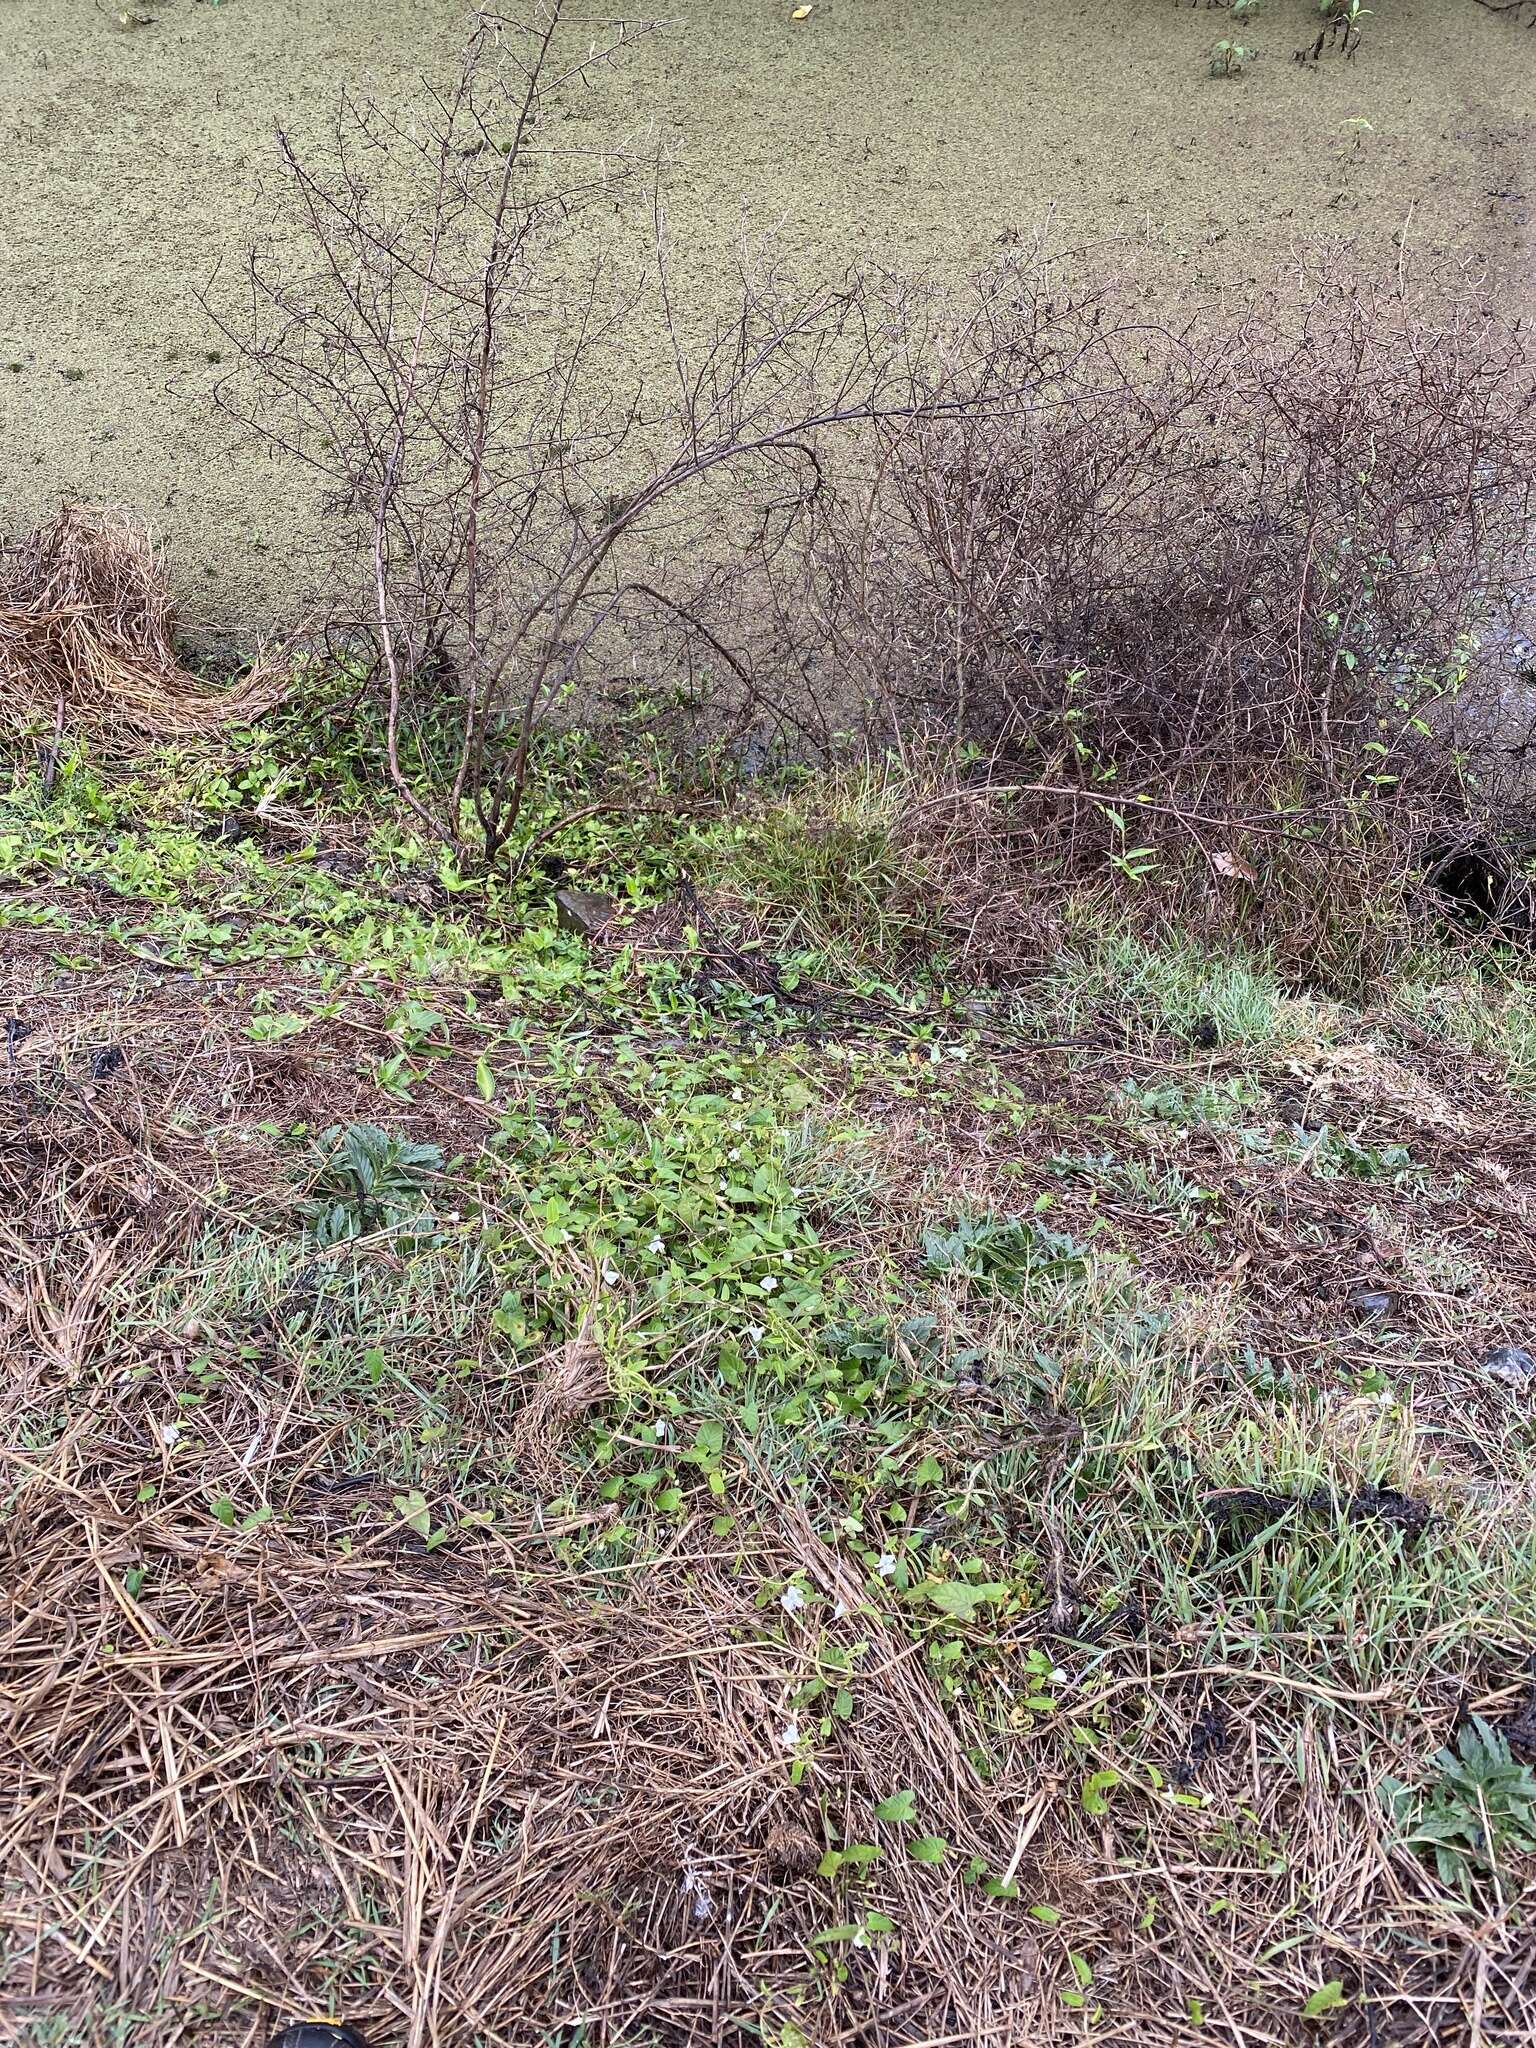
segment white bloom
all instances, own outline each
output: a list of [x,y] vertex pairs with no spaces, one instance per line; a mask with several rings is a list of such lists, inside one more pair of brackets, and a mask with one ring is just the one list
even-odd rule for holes
[[765,1334],[765,1327],[754,1323],[747,1326],[744,1333],[748,1341],[755,1346],[761,1342]]
[[759,1282],[760,1290],[766,1294],[775,1290],[780,1285],[776,1276],[768,1275]]
[[168,1448],[174,1447],[179,1440],[181,1433],[181,1425],[174,1421],[169,1421],[160,1425],[158,1434],[163,1445]]
[[620,1278],[618,1271],[610,1264],[605,1264],[602,1270],[602,1281],[609,1286],[616,1285]]
[[664,1419],[658,1419],[654,1425],[654,1435],[658,1441],[664,1441],[668,1434],[670,1424]]
[[780,1741],[783,1747],[790,1750],[797,1748],[800,1741],[800,1732],[797,1719],[792,1717],[780,1733]]
[[649,1241],[648,1250],[651,1254],[659,1255],[666,1249],[662,1237],[656,1236]]
[[791,1250],[785,1249],[781,1255],[783,1263],[787,1265],[793,1263],[793,1254]]
[[740,1087],[735,1087],[731,1092],[731,1100],[739,1103],[744,1100],[743,1092]]
[[729,1150],[728,1157],[729,1161],[733,1162],[738,1162],[741,1157],[741,1151],[739,1147],[734,1147]]
[[1049,1674],[1050,1681],[1055,1684],[1061,1684],[1067,1682],[1068,1674],[1062,1667],[1053,1667]]
[[880,1576],[888,1578],[894,1575],[898,1561],[893,1553],[885,1552],[879,1556],[876,1566],[876,1571]]
[[802,1610],[807,1605],[805,1593],[797,1585],[789,1584],[780,1596],[780,1603],[785,1612],[792,1615]]
[[846,1619],[851,1610],[840,1596],[835,1602],[834,1611],[834,1620]]

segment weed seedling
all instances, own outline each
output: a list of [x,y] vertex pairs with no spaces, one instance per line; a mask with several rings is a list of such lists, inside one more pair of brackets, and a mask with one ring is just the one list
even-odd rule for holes
[[425,1182],[443,1166],[440,1148],[402,1138],[361,1121],[325,1134],[319,1143],[326,1149],[305,1210],[313,1237],[321,1247],[382,1232],[419,1241],[434,1234],[436,1220],[425,1196]]
[[1398,1844],[1433,1860],[1441,1881],[1466,1895],[1478,1877],[1490,1877],[1497,1883],[1507,1855],[1536,1855],[1536,1768],[1515,1761],[1507,1737],[1477,1715],[1462,1727],[1454,1746],[1443,1747],[1433,1760],[1439,1776],[1425,1788],[1415,1788],[1389,1776],[1381,1780],[1381,1795],[1389,1815],[1404,1829]]

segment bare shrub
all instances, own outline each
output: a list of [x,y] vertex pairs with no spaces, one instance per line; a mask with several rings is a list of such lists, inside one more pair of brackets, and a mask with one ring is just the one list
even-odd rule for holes
[[[336,622],[366,635],[384,694],[390,768],[396,787],[434,833],[460,840],[466,804],[487,860],[504,849],[519,819],[533,733],[562,697],[644,642],[658,671],[686,674],[701,656],[743,697],[754,688],[742,592],[755,575],[765,586],[822,487],[819,437],[902,403],[899,346],[869,330],[858,286],[797,298],[770,275],[746,276],[732,313],[686,348],[674,310],[654,171],[623,151],[591,155],[543,144],[558,95],[619,54],[628,32],[558,62],[559,0],[525,24],[478,16],[455,83],[403,117],[344,97],[326,147],[304,154],[280,136],[285,188],[272,231],[250,251],[242,306],[208,304],[244,364],[220,395],[226,411],[325,480],[335,545],[328,573]],[[406,734],[444,723],[447,763],[429,796],[404,760]],[[648,226],[649,259],[638,272],[615,256],[603,223],[641,207]],[[637,362],[659,366],[644,388]]]
[[[1406,846],[1463,819],[1525,741],[1487,647],[1511,643],[1529,566],[1536,412],[1529,347],[1461,276],[1418,294],[1308,276],[1236,316],[1212,304],[1173,328],[1116,287],[1076,284],[1037,250],[1002,263],[961,295],[861,278],[806,296],[750,265],[729,316],[700,331],[675,308],[654,164],[547,145],[558,98],[622,51],[626,31],[562,61],[558,4],[523,25],[478,16],[455,83],[406,116],[344,99],[325,149],[303,153],[281,138],[284,192],[271,233],[251,250],[241,310],[211,308],[244,363],[221,397],[235,417],[324,478],[330,504],[332,629],[367,648],[395,787],[433,834],[495,860],[518,843],[534,735],[560,704],[700,707],[713,734],[754,728],[752,759],[776,732],[824,756],[847,735],[933,772],[935,750],[981,757],[990,786],[985,847],[959,860],[991,889],[1016,873],[1179,884],[1156,899],[1239,918],[1310,965],[1339,952],[1337,904],[1402,890]],[[945,819],[942,787],[910,825],[953,851],[976,806]]]
[[[1032,256],[983,278],[909,418],[870,425],[879,456],[827,522],[828,636],[877,737],[916,765],[940,746],[979,753],[990,788],[983,829],[994,857],[1008,849],[1039,876],[1098,874],[1134,884],[1185,875],[1213,895],[1292,921],[1310,891],[1360,903],[1362,877],[1377,864],[1402,877],[1405,841],[1469,810],[1527,734],[1513,729],[1524,699],[1490,653],[1510,645],[1532,565],[1531,477],[1536,466],[1536,385],[1529,345],[1461,280],[1420,299],[1315,280],[1232,323],[1207,310],[1178,331],[1150,320],[1112,289],[1067,290]],[[914,827],[950,840],[982,811],[939,794]]]

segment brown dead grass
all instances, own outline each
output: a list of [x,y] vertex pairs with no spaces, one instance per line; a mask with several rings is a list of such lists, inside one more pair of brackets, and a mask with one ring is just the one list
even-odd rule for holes
[[[719,2041],[746,2018],[797,2020],[816,2041],[858,2040],[873,2002],[891,2015],[886,2040],[1018,2041],[1032,2034],[1029,1948],[1001,1940],[998,1917],[895,1855],[870,1895],[912,1932],[899,1960],[861,1954],[840,1986],[811,1946],[834,1907],[815,1871],[825,1841],[819,1803],[857,1810],[900,1780],[985,1853],[1004,1853],[997,1815],[907,1657],[882,1642],[863,1739],[824,1746],[803,1786],[790,1785],[780,1738],[792,1685],[810,1674],[806,1645],[773,1642],[748,1597],[753,1580],[808,1561],[792,1516],[761,1552],[724,1558],[686,1541],[670,1559],[613,1580],[561,1570],[531,1529],[428,1555],[397,1529],[338,1559],[321,1516],[301,1500],[288,1526],[243,1536],[213,1528],[198,1496],[168,1484],[152,1510],[125,1506],[154,1452],[124,1431],[109,1464],[102,1417],[40,1462],[27,1459],[5,1542],[15,1596],[6,1659],[15,1753],[5,1849],[13,2012],[88,2016],[111,1998],[152,2013],[143,2041],[178,2039],[179,2015],[211,2003],[202,2042],[247,2041],[259,2022],[343,1998],[370,2038],[417,2043],[544,2041],[551,2026],[585,2021],[591,2040]],[[131,1565],[147,1573],[138,1598],[123,1589]]]
[[[250,1048],[190,995],[143,1008],[117,1042],[107,1012],[78,1013],[21,1041],[0,1089],[0,1359],[3,1363],[0,1703],[10,1746],[0,1813],[6,1999],[22,2038],[91,2040],[132,2011],[134,2044],[255,2044],[285,2015],[342,2007],[374,2042],[531,2044],[581,2024],[588,2042],[718,2042],[757,2028],[817,2042],[892,2041],[1043,2039],[1033,1946],[1002,1907],[890,1845],[865,1898],[905,1931],[901,1945],[816,1944],[841,1908],[817,1865],[830,1838],[875,1839],[874,1804],[898,1785],[916,1790],[926,1824],[998,1869],[1013,1852],[1011,1809],[975,1772],[979,1735],[941,1706],[912,1644],[862,1609],[859,1584],[763,1473],[757,1529],[723,1548],[690,1524],[667,1555],[638,1569],[582,1570],[561,1562],[566,1525],[539,1512],[430,1550],[401,1517],[387,1484],[338,1487],[327,1478],[337,1422],[308,1398],[303,1361],[278,1349],[228,1362],[189,1461],[166,1424],[201,1332],[159,1329],[124,1312],[209,1211],[243,1221],[275,1162],[247,1155],[234,1183],[208,1135],[294,1096],[290,1047]],[[758,1598],[797,1572],[848,1609],[833,1634],[864,1643],[858,1721],[820,1736],[802,1713],[807,1775],[793,1784],[784,1733],[822,1637]],[[558,1469],[563,1436],[605,1385],[600,1354],[581,1334],[501,1424],[533,1490]],[[221,1497],[275,1516],[228,1528],[212,1512]],[[92,1062],[110,1044],[122,1061],[93,1079]]]
[[[202,1218],[274,1214],[279,1158],[224,1142],[235,1124],[355,1115],[365,1101],[346,1027],[268,1047],[242,1038],[246,1011],[212,985],[139,986],[126,968],[52,1001],[43,987],[23,1006],[36,1025],[0,1078],[0,1576],[7,1590],[0,1701],[11,1747],[0,1789],[4,1993],[21,2040],[95,2042],[121,2019],[134,2048],[251,2048],[296,2010],[343,2010],[378,2048],[587,2043],[1009,2048],[1085,2038],[1067,1952],[1093,1955],[1094,2039],[1134,2048],[1330,2041],[1330,2048],[1524,2048],[1536,2009],[1535,1960],[1513,1918],[1468,1921],[1353,1797],[1363,1757],[1412,1777],[1466,1709],[1513,1715],[1525,1697],[1501,1644],[1411,1697],[1212,1664],[1202,1624],[1097,1615],[1077,1589],[1105,1679],[1015,1737],[943,1700],[907,1630],[864,1606],[861,1580],[816,1536],[805,1509],[744,1451],[731,1496],[752,1506],[725,1539],[691,1520],[665,1555],[627,1569],[575,1563],[598,1518],[549,1502],[567,1436],[607,1379],[584,1330],[526,1386],[488,1374],[472,1400],[487,1449],[512,1450],[527,1490],[490,1529],[451,1522],[452,1541],[429,1550],[401,1515],[387,1475],[350,1469],[302,1339],[268,1330],[250,1356],[223,1354],[192,1458],[164,1435],[202,1334],[126,1313]],[[1273,1076],[1332,1117],[1465,1170],[1491,1159],[1457,1213],[1501,1248],[1492,1303],[1426,1305],[1420,1336],[1515,1335],[1531,1264],[1530,1132],[1462,1061],[1336,1045],[1297,1053]],[[1414,1198],[1364,1182],[1317,1186],[1225,1160],[1212,1136],[1190,1170],[1228,1173],[1232,1221],[1197,1264],[1146,1218],[1060,1206],[1065,1228],[1105,1227],[1160,1285],[1228,1275],[1232,1301],[1279,1350],[1289,1328],[1303,1363],[1327,1357],[1368,1208],[1386,1209],[1412,1244]],[[1035,1184],[1017,1169],[1081,1128],[1097,1149],[1124,1058],[1109,1046],[1075,1056],[1020,1054],[1043,1125],[1011,1141],[962,1092],[937,1126],[897,1099],[880,1109],[879,1201],[909,1225],[925,1199],[1027,1209]],[[1044,1440],[1019,1528],[1053,1531],[1067,1593],[1093,1510],[1060,1485],[1051,1414],[996,1411],[984,1387],[932,1446],[975,1461]],[[1209,1807],[1152,1807],[1132,1780],[1103,1818],[1083,1811],[1082,1780],[1101,1753],[1172,1776],[1211,1700],[1227,1715],[1228,1744],[1196,1780]],[[849,1905],[816,1864],[835,1840],[883,1843],[859,1903],[894,1920],[901,1938],[859,1949],[815,1940]],[[793,1783],[783,1733],[825,1640],[863,1651],[849,1720],[798,1713],[805,1775]],[[1082,1662],[1047,1633],[1043,1606],[989,1641],[1004,1730],[1030,1648]],[[902,1785],[953,1852],[940,1871],[915,1863],[872,1808]],[[1424,1372],[1419,1394],[1441,1429],[1473,1418],[1478,1391],[1456,1372]],[[1369,1996],[1321,2035],[1298,2015],[1306,1991],[1333,1974]],[[413,1134],[454,1143],[463,1106],[451,1085],[410,1113]],[[1019,1877],[1024,1904],[993,1904],[959,1881],[969,1856]],[[822,1597],[815,1627],[773,1597],[793,1573]],[[96,1053],[115,1044],[125,1063],[93,1080]],[[1328,1426],[1346,1436],[1360,1417],[1342,1404]]]
[[279,702],[287,681],[276,660],[262,661],[234,689],[214,690],[183,667],[175,647],[175,616],[163,557],[148,533],[119,512],[65,505],[51,521],[0,551],[0,691],[9,710],[52,721],[56,728],[166,738],[206,735],[235,720],[250,720]]

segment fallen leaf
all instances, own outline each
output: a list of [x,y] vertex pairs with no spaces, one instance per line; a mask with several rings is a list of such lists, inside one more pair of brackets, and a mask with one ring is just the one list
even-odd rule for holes
[[1258,878],[1254,869],[1239,857],[1224,849],[1219,849],[1210,855],[1211,866],[1219,874],[1225,877],[1245,880],[1251,884],[1257,882]]

